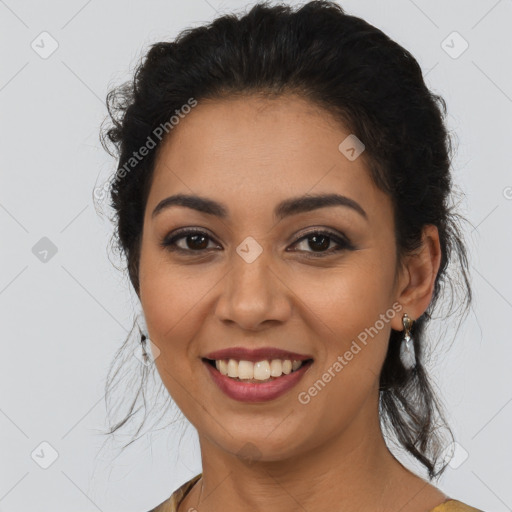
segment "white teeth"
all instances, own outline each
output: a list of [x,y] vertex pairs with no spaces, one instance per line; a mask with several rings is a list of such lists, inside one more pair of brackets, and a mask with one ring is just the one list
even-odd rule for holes
[[303,361],[297,360],[284,360],[276,359],[259,361],[255,363],[245,360],[238,361],[233,359],[227,360],[216,360],[215,365],[217,369],[221,373],[232,378],[243,380],[250,380],[254,379],[263,381],[279,377],[284,374],[288,374],[299,369],[302,365]]
[[238,363],[238,377],[241,379],[253,379],[254,377],[254,365],[255,364],[250,361],[245,361],[243,360]]
[[281,360],[275,359],[270,362],[270,375],[273,377],[277,377],[281,376],[282,372],[282,364]]
[[216,362],[216,366],[219,371],[224,375],[227,375],[228,373],[228,362],[224,360],[217,360]]
[[266,380],[271,376],[270,367],[270,363],[266,360],[262,361],[261,361],[254,363],[254,378],[258,380]]
[[301,365],[301,361],[294,360],[292,363],[292,370],[294,371],[298,369]]
[[228,361],[227,368],[227,375],[234,378],[238,377],[238,362],[235,360],[231,359]]

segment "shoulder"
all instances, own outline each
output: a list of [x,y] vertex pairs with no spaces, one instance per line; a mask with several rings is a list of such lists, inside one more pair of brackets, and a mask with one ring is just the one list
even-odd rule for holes
[[170,497],[149,511],[147,512],[176,512],[178,506],[185,496],[190,490],[193,486],[201,477],[202,472],[191,479],[187,481],[174,491]]
[[484,512],[484,511],[470,506],[460,501],[452,499],[448,499],[448,500],[434,508],[429,512]]
[[[184,483],[174,491],[170,497],[149,511],[147,512],[176,512],[180,503],[193,486],[201,477],[202,472]],[[443,503],[435,507],[429,512],[485,512],[480,509],[475,508],[455,499],[448,499]]]

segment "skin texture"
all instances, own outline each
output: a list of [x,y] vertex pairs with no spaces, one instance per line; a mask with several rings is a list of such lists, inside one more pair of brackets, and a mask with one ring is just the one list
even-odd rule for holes
[[[391,328],[402,330],[401,316],[405,312],[414,320],[428,307],[441,258],[436,227],[426,226],[422,249],[408,256],[403,267],[398,269],[391,200],[372,181],[362,157],[350,162],[337,147],[350,134],[325,111],[294,95],[269,99],[253,96],[201,102],[175,127],[159,151],[145,213],[140,264],[140,297],[151,341],[161,350],[155,362],[164,384],[180,409],[198,431],[204,475],[181,504],[180,512],[193,507],[201,512],[228,510],[278,511],[363,510],[413,512],[427,511],[447,499],[443,493],[402,466],[387,449],[379,426],[378,405],[379,374],[385,358]],[[275,346],[313,356],[314,363],[297,386],[275,400],[251,405],[230,399],[217,388],[199,358],[211,351],[237,345],[252,347]],[[372,325],[394,305],[402,308],[307,405],[296,400],[298,392],[308,390],[365,329]],[[334,206],[294,215],[277,222],[272,213],[277,203],[291,197],[335,192],[352,198],[367,212],[367,219],[348,207]],[[175,205],[152,218],[152,211],[161,200],[176,193],[201,195],[225,204],[229,214],[226,220]],[[199,245],[182,238],[175,243],[189,251],[189,256],[159,246],[170,233],[183,227],[202,228],[210,237],[207,250],[192,252]],[[315,226],[346,236],[353,246],[323,257],[320,249],[303,236]],[[249,264],[235,250],[248,235],[257,240],[264,252]],[[248,442],[257,447],[257,455],[249,462],[239,455],[247,453]],[[331,238],[328,249],[339,245]]]

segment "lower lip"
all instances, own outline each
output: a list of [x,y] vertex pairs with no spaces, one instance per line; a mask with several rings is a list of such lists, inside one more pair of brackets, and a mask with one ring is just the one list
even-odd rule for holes
[[203,360],[202,362],[206,367],[215,383],[226,395],[235,400],[246,402],[261,402],[275,399],[285,393],[297,384],[312,364],[311,360],[303,365],[297,370],[268,382],[256,383],[252,383],[237,381],[229,377],[222,374],[210,364]]

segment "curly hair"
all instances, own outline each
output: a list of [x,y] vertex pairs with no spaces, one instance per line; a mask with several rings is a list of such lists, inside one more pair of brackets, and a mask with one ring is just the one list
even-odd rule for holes
[[[440,476],[447,464],[440,454],[446,448],[439,429],[443,427],[453,437],[426,371],[426,327],[440,298],[451,291],[451,305],[446,315],[453,313],[453,304],[467,312],[471,299],[467,256],[459,221],[464,220],[455,210],[451,172],[452,142],[444,122],[447,110],[445,101],[426,87],[420,65],[409,52],[378,29],[360,18],[349,15],[335,2],[316,0],[299,6],[256,4],[247,13],[223,15],[206,25],[182,31],[173,42],[153,43],[130,81],[112,89],[106,97],[110,124],[101,130],[100,139],[105,151],[118,159],[118,171],[110,183],[109,195],[114,214],[116,248],[125,260],[131,284],[139,296],[138,272],[144,212],[162,136],[155,141],[156,148],[127,169],[126,164],[148,140],[193,98],[197,101],[255,94],[276,97],[287,94],[298,94],[331,114],[365,144],[364,161],[375,184],[391,198],[394,215],[398,265],[403,257],[421,246],[422,227],[434,224],[438,229],[442,254],[431,302],[427,310],[414,324],[411,332],[416,353],[416,367],[408,371],[400,361],[399,350],[402,332],[391,330],[388,350],[380,376],[379,407],[382,425],[394,435],[400,444],[427,469],[430,479]],[[109,433],[116,432],[132,415],[140,390],[127,415]],[[119,375],[119,368],[108,381],[107,390]],[[453,275],[447,272],[449,263],[456,269]],[[462,291],[455,301],[455,291]]]

